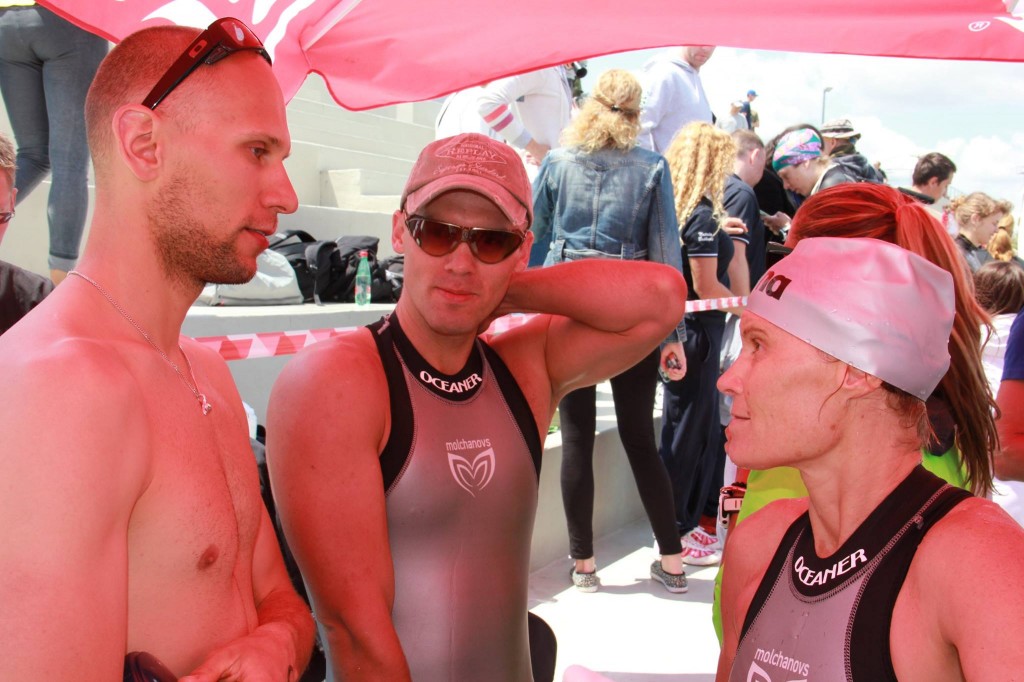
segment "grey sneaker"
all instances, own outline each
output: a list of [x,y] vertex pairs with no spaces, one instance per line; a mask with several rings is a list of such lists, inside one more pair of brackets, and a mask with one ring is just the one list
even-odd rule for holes
[[570,566],[570,574],[571,580],[578,591],[586,593],[592,593],[598,590],[599,583],[596,572],[586,573],[576,571],[574,566]]
[[675,574],[669,573],[662,568],[660,560],[656,560],[652,563],[650,571],[652,579],[662,583],[665,588],[672,593],[686,593],[688,590],[687,580],[685,574]]

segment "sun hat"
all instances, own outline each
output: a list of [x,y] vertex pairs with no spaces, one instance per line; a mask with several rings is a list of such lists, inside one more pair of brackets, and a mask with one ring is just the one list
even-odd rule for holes
[[954,287],[950,273],[902,247],[876,239],[819,237],[800,240],[793,251],[766,272],[750,294],[746,309],[821,351],[926,401],[950,366],[948,346],[954,315]]
[[820,131],[823,137],[838,138],[844,139],[849,138],[860,138],[860,134],[856,132],[850,120],[843,118],[831,120],[820,127]]
[[822,141],[812,128],[802,128],[787,133],[777,142],[772,162],[773,167],[776,171],[822,156]]
[[414,215],[422,207],[445,192],[458,189],[473,191],[486,197],[498,206],[515,227],[525,229],[533,222],[532,189],[522,161],[516,152],[508,145],[477,133],[465,133],[453,137],[440,139],[430,143],[421,152],[405,185],[400,204],[408,215]]

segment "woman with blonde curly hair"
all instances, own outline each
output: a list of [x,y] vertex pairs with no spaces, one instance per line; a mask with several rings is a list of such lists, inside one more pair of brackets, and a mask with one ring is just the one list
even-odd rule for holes
[[999,223],[1007,212],[1005,203],[995,200],[983,192],[973,192],[967,195],[954,198],[950,203],[950,208],[959,226],[959,233],[954,240],[973,274],[985,263],[992,259],[987,249],[988,244],[998,228]]
[[[534,230],[547,264],[586,258],[608,258],[656,261],[682,270],[670,175],[664,157],[635,145],[639,129],[640,84],[629,72],[613,69],[600,76],[592,95],[561,139],[564,146],[546,155],[534,185]],[[642,501],[663,554],[650,568],[651,577],[672,592],[686,592],[686,579],[682,569],[680,538],[675,524],[671,487],[654,439],[653,413],[659,363],[670,376],[682,377],[685,367],[679,335],[686,332],[680,327],[666,340],[660,353],[656,351],[610,381],[619,432]],[[598,588],[592,522],[594,499],[593,453],[596,427],[595,387],[570,392],[559,404],[563,455],[561,481],[573,564],[569,575],[579,591],[592,592]]]
[[[688,314],[684,347],[687,363],[687,374],[682,380],[672,381],[665,385],[660,454],[672,480],[678,529],[683,536],[683,562],[693,565],[713,565],[722,557],[716,531],[718,495],[724,473],[724,453],[722,449],[718,393],[716,387],[725,323],[725,311],[715,310]],[[677,217],[681,226],[683,265],[691,299],[733,297],[727,272],[734,251],[731,238],[722,228],[725,218],[723,200],[726,178],[732,173],[737,151],[735,142],[729,134],[707,123],[695,122],[686,126],[678,133],[666,153],[672,176]]]

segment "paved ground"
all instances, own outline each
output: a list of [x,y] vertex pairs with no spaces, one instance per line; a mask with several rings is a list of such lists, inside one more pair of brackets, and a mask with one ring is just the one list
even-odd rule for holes
[[597,539],[595,548],[601,585],[599,592],[588,594],[577,592],[568,578],[570,562],[566,557],[530,574],[530,606],[532,611],[546,620],[554,630],[558,639],[558,655],[555,680],[560,680],[566,667],[577,663],[619,682],[713,682],[719,647],[711,623],[712,589],[718,567],[688,568],[689,592],[681,595],[671,594],[649,577],[649,567],[654,558],[653,539],[645,517],[607,536]]

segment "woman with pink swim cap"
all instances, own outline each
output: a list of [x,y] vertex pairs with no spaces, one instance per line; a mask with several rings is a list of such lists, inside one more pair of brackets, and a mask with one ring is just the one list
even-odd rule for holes
[[[1020,614],[1024,609],[1024,531],[996,505],[945,482],[921,466],[922,450],[933,430],[926,403],[947,374],[956,308],[954,274],[895,244],[868,238],[813,237],[798,241],[793,251],[770,269],[753,290],[741,322],[742,353],[717,384],[733,400],[726,450],[737,465],[753,469],[786,465],[796,468],[807,490],[807,498],[776,500],[733,530],[726,549],[722,595],[723,644],[717,680],[736,682],[755,680],[990,680],[1024,668]],[[971,580],[949,569],[949,558],[968,552],[972,558]],[[984,463],[963,458],[974,485],[984,490],[991,483],[990,472],[971,468]],[[923,207],[896,204],[896,221],[917,223]]]
[[[884,185],[860,183],[839,185],[812,196],[802,205],[793,222],[786,245],[793,248],[800,240],[811,237],[867,237],[894,243],[922,256],[951,274],[956,297],[953,331],[949,338],[950,366],[927,403],[933,435],[921,452],[924,467],[953,484],[984,496],[991,488],[992,475],[991,454],[996,446],[997,438],[992,409],[994,401],[983,373],[981,355],[981,327],[989,323],[989,317],[975,300],[973,289],[955,247],[942,227],[928,212],[897,190]],[[787,466],[750,472],[746,494],[736,524],[740,524],[754,512],[776,499],[805,497],[807,492],[796,470]],[[721,636],[721,621],[718,607],[723,568],[716,581],[716,597],[712,621]]]

